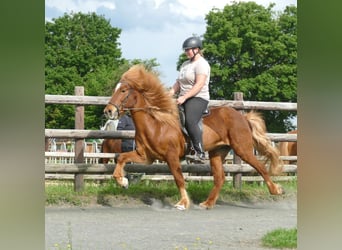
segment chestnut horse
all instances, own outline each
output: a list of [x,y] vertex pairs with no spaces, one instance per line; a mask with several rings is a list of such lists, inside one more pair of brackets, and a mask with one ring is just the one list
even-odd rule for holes
[[[173,176],[181,197],[175,207],[181,210],[190,208],[190,201],[185,186],[180,161],[186,155],[186,143],[187,139],[183,133],[180,125],[178,108],[174,99],[169,94],[156,75],[148,71],[141,65],[135,65],[123,74],[104,110],[105,115],[111,119],[116,119],[124,113],[130,111],[135,127],[136,150],[120,154],[116,161],[116,165],[113,175],[119,185],[128,188],[128,180],[124,176],[124,167],[126,162],[131,162],[151,164],[156,158],[167,163]],[[250,164],[263,178],[271,194],[278,195],[283,193],[281,186],[273,182],[265,166],[265,162],[260,162],[253,153],[253,147],[270,162],[270,173],[276,174],[281,171],[278,149],[272,146],[270,139],[266,135],[266,130],[264,121],[258,113],[250,112],[244,115],[230,107],[222,106],[210,107],[210,115],[203,117],[203,136],[204,148],[208,153],[214,181],[214,186],[208,197],[200,206],[208,209],[214,206],[219,195],[220,190],[225,180],[225,174],[223,168],[223,161],[231,148],[244,161]]]
[[[279,148],[281,157],[282,156],[297,156],[297,142],[291,142],[283,141],[279,143]],[[286,164],[294,164],[298,161],[294,160],[284,160],[283,163]],[[297,130],[292,130],[294,131],[290,131],[286,134],[297,134]]]
[[[110,138],[112,139],[104,139],[101,146],[101,153],[121,153],[121,144],[122,140],[120,139],[114,139]],[[109,159],[107,158],[100,158],[99,161],[99,163],[107,164],[109,161]]]

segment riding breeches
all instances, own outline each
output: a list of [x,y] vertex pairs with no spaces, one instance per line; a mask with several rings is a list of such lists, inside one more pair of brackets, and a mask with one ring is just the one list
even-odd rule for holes
[[203,113],[207,108],[209,101],[206,100],[199,97],[194,97],[190,98],[184,103],[183,104],[185,116],[185,127],[187,130],[193,145],[199,145],[197,144],[203,145],[202,138],[202,128],[200,127],[200,123]]

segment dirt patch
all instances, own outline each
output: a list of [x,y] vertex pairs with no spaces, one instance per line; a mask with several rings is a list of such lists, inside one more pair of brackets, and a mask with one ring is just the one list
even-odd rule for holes
[[[98,207],[127,208],[156,207],[163,208],[172,208],[177,201],[175,201],[168,197],[162,200],[151,197],[146,196],[138,197],[134,197],[122,195],[114,195],[107,194],[103,195],[83,196],[78,196],[77,199],[78,201],[74,203],[66,202],[58,202],[57,204],[47,205],[45,207],[55,207],[66,208],[70,207],[93,208]],[[281,204],[296,203],[297,201],[297,197],[296,193],[288,193],[287,195],[279,196],[272,196],[273,198],[260,200],[262,199],[244,200],[242,199],[238,201],[226,200],[219,199],[216,204],[216,206],[222,206],[226,205],[231,206],[262,206],[268,204],[273,204],[277,203]],[[198,207],[197,203],[192,202],[190,209]]]
[[[139,199],[127,196],[117,195],[100,195],[97,197],[93,197],[94,202],[99,205],[113,207],[137,207],[146,206],[147,204],[141,199]],[[96,198],[96,202],[95,200]]]

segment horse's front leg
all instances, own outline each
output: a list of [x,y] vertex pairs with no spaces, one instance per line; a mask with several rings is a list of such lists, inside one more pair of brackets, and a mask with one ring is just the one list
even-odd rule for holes
[[167,160],[168,165],[173,176],[177,186],[180,193],[181,198],[177,204],[175,204],[175,207],[180,210],[184,210],[189,208],[190,206],[190,202],[185,186],[185,182],[182,171],[180,163],[177,157],[171,157],[171,160]]
[[128,188],[128,180],[125,176],[124,178],[124,167],[126,164],[126,162],[130,162],[141,163],[146,161],[146,159],[138,154],[137,153],[136,151],[130,151],[132,152],[121,153],[116,160],[116,165],[113,173],[113,177],[116,181],[121,187]]

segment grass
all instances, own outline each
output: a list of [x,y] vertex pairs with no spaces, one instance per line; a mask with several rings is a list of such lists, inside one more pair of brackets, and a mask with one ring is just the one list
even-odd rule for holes
[[282,249],[285,248],[292,249],[297,248],[297,228],[291,229],[284,229],[280,228],[272,231],[266,234],[262,239],[262,244],[267,247],[278,248]]
[[[147,201],[152,198],[164,201],[166,200],[171,203],[176,203],[180,197],[179,193],[174,181],[164,181],[160,182],[145,180],[130,184],[129,189],[124,189],[118,186],[113,180],[108,180],[99,185],[92,181],[85,181],[85,186],[83,191],[75,193],[72,181],[58,181],[53,183],[53,185],[49,184],[45,185],[46,205],[64,205],[85,206],[95,202],[103,205],[106,197],[124,197],[143,201]],[[256,182],[243,182],[241,190],[235,189],[231,182],[226,182],[222,188],[217,203],[248,202],[253,202],[282,199],[290,195],[296,194],[297,190],[297,181],[285,181],[280,183],[286,191],[286,194],[281,196],[274,196],[269,194],[267,187]],[[192,181],[187,183],[187,191],[193,203],[197,204],[205,200],[213,187],[213,181]]]

